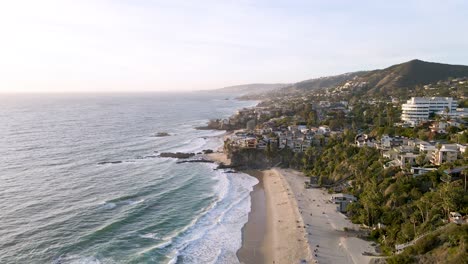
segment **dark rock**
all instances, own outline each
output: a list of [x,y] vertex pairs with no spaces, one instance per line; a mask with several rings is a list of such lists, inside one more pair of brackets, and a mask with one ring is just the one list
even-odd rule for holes
[[159,132],[155,134],[154,137],[163,137],[170,136],[170,134],[166,132]]
[[186,153],[176,152],[178,153],[164,152],[166,153],[161,153],[160,156],[161,157],[175,158],[184,159],[189,158],[195,155],[195,153]]
[[210,160],[204,159],[198,159],[194,160],[187,160],[179,161],[175,162],[178,164],[185,163],[213,163],[215,162]]
[[205,149],[207,150],[203,150],[203,154],[208,154],[213,153],[213,150],[211,149]]
[[111,164],[118,164],[123,162],[121,161],[104,161],[102,162],[98,162],[98,165]]

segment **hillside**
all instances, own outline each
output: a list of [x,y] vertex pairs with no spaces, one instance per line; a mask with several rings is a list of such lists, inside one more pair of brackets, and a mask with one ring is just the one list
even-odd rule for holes
[[443,64],[439,63],[427,62],[419,60],[413,60],[408,62],[392,66],[382,70],[376,70],[363,75],[357,80],[360,81],[367,82],[368,93],[373,94],[377,93],[390,94],[396,92],[400,89],[406,89],[414,87],[417,85],[423,85],[439,81],[440,80],[446,80],[451,77],[453,78],[464,77],[468,77],[468,66]]
[[279,90],[285,93],[291,93],[304,92],[311,91],[323,88],[331,88],[341,84],[347,81],[354,79],[354,78],[366,73],[367,72],[351,72],[353,73],[348,73],[332,76],[323,77],[311,79],[303,81],[285,87]]
[[[222,92],[236,92],[240,94],[248,94],[240,98],[247,99],[260,99],[266,96],[277,97],[312,94],[310,95],[322,95],[326,94],[334,96],[339,96],[346,99],[367,97],[377,99],[387,99],[391,96],[397,98],[404,99],[410,96],[450,96],[446,90],[452,86],[442,85],[444,89],[438,89],[434,84],[440,81],[444,82],[452,78],[457,78],[468,77],[468,66],[460,65],[452,65],[439,63],[427,62],[419,60],[412,60],[407,62],[391,66],[387,68],[368,71],[360,71],[325,77],[306,80],[292,84],[251,84],[228,87],[216,90]],[[423,87],[429,84],[433,84],[434,89],[431,94],[425,94]],[[465,94],[462,88],[461,92],[456,90],[455,93],[461,94]]]
[[218,89],[212,90],[212,92],[229,93],[236,93],[243,94],[250,93],[248,94],[256,93],[254,94],[268,92],[274,90],[287,86],[289,84],[280,84],[282,83],[272,84],[256,83],[254,84],[250,84],[231,86]]
[[280,89],[269,91],[268,94],[275,96],[280,96],[296,94],[318,93],[323,94],[324,90],[328,94],[347,97],[349,98],[366,96],[374,98],[387,98],[390,96],[401,98],[405,98],[415,94],[416,88],[420,88],[426,85],[448,80],[450,78],[468,77],[468,66],[427,62],[419,60],[412,60],[407,62],[391,66],[387,68],[368,71],[361,71],[332,76],[318,78],[302,81],[294,84],[288,85]]

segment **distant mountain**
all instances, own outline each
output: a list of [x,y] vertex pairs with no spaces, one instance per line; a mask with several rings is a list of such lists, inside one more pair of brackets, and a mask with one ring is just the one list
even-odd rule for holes
[[319,91],[326,89],[333,94],[345,95],[381,97],[395,96],[403,98],[412,95],[413,88],[440,81],[444,81],[450,78],[468,77],[468,66],[458,65],[452,65],[439,63],[427,62],[419,60],[412,60],[407,62],[391,66],[387,68],[369,71],[363,71],[347,73],[339,75],[319,78],[302,81],[285,87],[276,91],[276,95],[280,94],[303,93]]
[[455,78],[468,77],[468,66],[460,65],[452,65],[439,63],[427,62],[419,60],[412,60],[407,62],[391,66],[387,68],[368,71],[361,71],[353,72],[337,75],[306,80],[292,84],[251,84],[232,86],[214,90],[216,92],[237,93],[245,98],[261,98],[268,95],[275,96],[282,96],[291,94],[321,93],[326,90],[328,94],[359,98],[365,96],[374,97],[374,98],[394,96],[400,98],[405,98],[409,96],[415,96],[415,88],[440,81],[445,81],[451,78]]
[[400,64],[394,65],[384,69],[371,71],[358,76],[350,85],[356,87],[360,86],[369,95],[374,95],[378,94],[383,95],[391,95],[397,93],[404,93],[406,89],[412,88],[418,85],[424,85],[447,79],[451,77],[455,78],[464,77],[468,77],[468,66],[458,65],[453,65],[429,62],[418,60],[413,60]]
[[254,93],[256,93],[254,94],[267,92],[285,87],[286,86],[290,84],[283,84],[279,83],[275,84],[270,84],[256,83],[254,84],[250,84],[231,86],[218,89],[212,90],[213,92],[228,93],[250,94]]
[[323,77],[302,81],[285,87],[279,90],[282,92],[287,93],[305,92],[323,88],[329,88],[334,87],[354,78],[361,75],[366,72],[353,72],[351,73],[347,73],[334,76]]

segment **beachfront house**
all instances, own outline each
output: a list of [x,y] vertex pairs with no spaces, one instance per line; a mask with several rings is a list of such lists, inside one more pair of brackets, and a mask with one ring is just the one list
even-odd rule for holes
[[347,205],[350,203],[358,201],[356,200],[358,199],[354,196],[350,194],[336,193],[338,194],[333,194],[330,199],[331,202],[335,204],[338,204],[337,209],[339,212],[346,213],[347,211]]
[[449,217],[449,222],[451,222],[457,224],[462,224],[463,222],[463,218],[461,214],[457,212],[450,212]]
[[357,198],[354,196],[350,194],[338,193],[337,194],[333,194],[330,199],[330,201],[336,204],[339,203],[346,201],[350,201],[354,202],[357,201]]
[[417,167],[411,167],[411,172],[413,175],[413,177],[420,176],[432,171],[436,171],[437,169],[438,168],[433,168]]

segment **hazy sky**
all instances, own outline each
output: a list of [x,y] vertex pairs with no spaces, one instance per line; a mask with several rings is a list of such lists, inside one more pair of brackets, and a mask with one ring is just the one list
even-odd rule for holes
[[359,70],[381,68],[415,58],[454,64],[468,64],[468,1],[429,1],[365,1],[261,0],[257,1],[237,0],[184,0],[108,0],[29,0],[4,0],[0,4],[0,92],[83,91],[143,91],[208,89],[255,82],[294,82],[310,78]]

